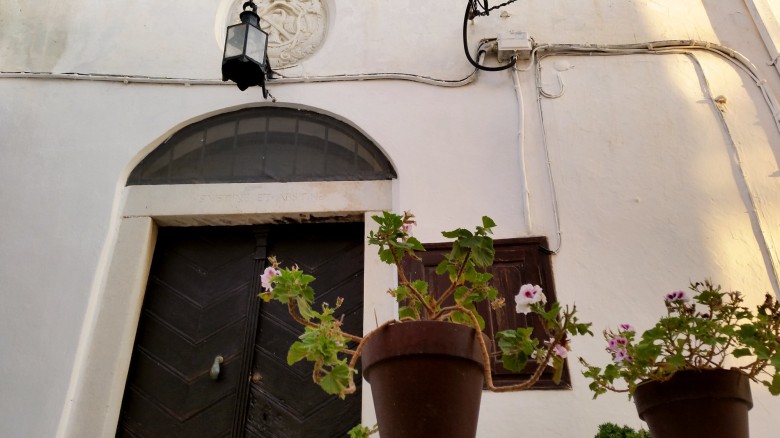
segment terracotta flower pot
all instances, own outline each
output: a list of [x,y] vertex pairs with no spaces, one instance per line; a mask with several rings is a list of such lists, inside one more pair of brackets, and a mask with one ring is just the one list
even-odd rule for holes
[[664,382],[649,382],[641,384],[636,389],[634,397],[639,417],[647,422],[653,438],[749,438],[748,411],[753,407],[749,381],[745,374],[735,371],[719,370],[690,370],[678,372],[669,380]]
[[386,326],[367,340],[362,353],[363,375],[370,384],[380,432],[381,438],[427,438],[436,437],[459,438],[474,438],[476,433],[483,382],[483,363],[481,350],[474,329],[458,324],[434,321],[411,321]]

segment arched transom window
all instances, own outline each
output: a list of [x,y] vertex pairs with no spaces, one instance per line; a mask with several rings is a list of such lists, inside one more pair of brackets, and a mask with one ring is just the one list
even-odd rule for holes
[[280,107],[256,107],[215,116],[183,128],[155,149],[137,165],[128,178],[127,185],[285,182],[300,181],[349,181],[394,179],[397,175],[389,161],[373,142],[358,130],[339,120],[311,111]]

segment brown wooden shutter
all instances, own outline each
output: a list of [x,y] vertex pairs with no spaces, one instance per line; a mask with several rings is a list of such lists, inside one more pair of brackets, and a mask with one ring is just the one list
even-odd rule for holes
[[[516,313],[514,298],[521,285],[528,283],[537,284],[542,287],[549,303],[556,302],[556,296],[552,272],[551,255],[545,250],[548,246],[546,237],[531,237],[527,238],[501,239],[494,240],[495,258],[491,271],[494,277],[491,284],[498,290],[499,296],[504,297],[506,304],[503,308],[496,310],[491,309],[488,303],[482,303],[476,307],[485,320],[485,333],[490,337],[493,350],[498,350],[495,341],[495,333],[508,329],[532,325],[536,326],[535,335],[540,339],[544,338],[540,322],[534,317]],[[436,267],[451,249],[451,243],[430,243],[424,245],[426,252],[418,254],[422,261],[415,261],[408,258],[403,263],[411,281],[421,279],[428,281],[430,290],[436,295],[440,293],[448,286],[449,282],[446,276],[436,276],[435,271]],[[521,382],[527,379],[536,365],[533,361],[521,374],[504,369],[499,358],[495,358],[492,362],[494,384],[498,386]],[[571,388],[568,366],[565,365],[562,381],[557,386],[552,380],[553,372],[549,366],[539,381],[534,385],[534,389],[566,389]]]

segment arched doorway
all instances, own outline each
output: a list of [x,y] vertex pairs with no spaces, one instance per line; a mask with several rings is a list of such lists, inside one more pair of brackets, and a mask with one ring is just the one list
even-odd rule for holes
[[[362,332],[363,264],[363,223],[343,218],[341,223],[297,224],[266,224],[249,227],[161,227],[142,309],[116,436],[183,437],[341,437],[360,420],[360,396],[344,400],[326,395],[310,382],[304,363],[292,369],[286,365],[286,348],[295,340],[296,324],[281,305],[259,302],[258,278],[269,254],[313,272],[319,278],[313,285],[321,301],[333,301],[341,295],[350,303],[344,319],[353,331]],[[313,181],[388,180],[396,174],[383,154],[360,131],[330,117],[310,111],[276,107],[258,107],[218,115],[183,128],[144,158],[131,173],[127,185],[274,183]],[[216,376],[210,373],[211,368],[221,370]]]
[[[282,234],[279,223],[297,224],[308,231],[353,222],[362,225],[370,215],[384,209],[392,209],[395,172],[384,154],[359,130],[341,121],[314,111],[273,106],[242,109],[205,119],[180,129],[136,165],[122,193],[121,209],[112,253],[92,314],[87,316],[85,333],[75,366],[74,381],[58,435],[67,437],[86,436],[106,436],[116,433],[129,366],[145,296],[151,288],[150,272],[158,234],[168,241],[168,227],[194,227],[208,225],[210,232],[228,224],[232,232],[246,226],[256,243],[258,233],[268,232],[268,243]],[[370,322],[385,318],[384,289],[369,293],[365,287],[365,306],[371,309]],[[363,263],[363,286],[390,278],[386,267],[367,258]],[[364,231],[359,245],[364,252],[366,244]],[[244,433],[235,428],[230,433],[238,437]],[[358,310],[363,321],[367,320],[366,314]],[[253,377],[242,373],[240,379]]]

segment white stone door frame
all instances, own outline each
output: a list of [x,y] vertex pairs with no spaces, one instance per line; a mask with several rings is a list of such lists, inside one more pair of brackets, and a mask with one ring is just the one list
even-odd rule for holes
[[[358,217],[365,221],[367,230],[374,225],[371,215],[393,208],[395,181],[370,181],[320,182],[130,186],[123,188],[121,216],[113,237],[115,241],[112,255],[107,265],[105,279],[88,311],[74,367],[72,381],[57,436],[70,438],[114,436],[118,419],[157,234],[157,226],[231,225],[273,223],[282,220],[306,221],[313,218],[338,221]],[[395,317],[395,304],[385,292],[394,282],[394,272],[390,266],[381,263],[373,250],[368,248],[366,240],[364,283],[364,327],[369,330],[382,321]],[[371,424],[374,419],[369,386],[364,384],[363,410],[364,422]]]

